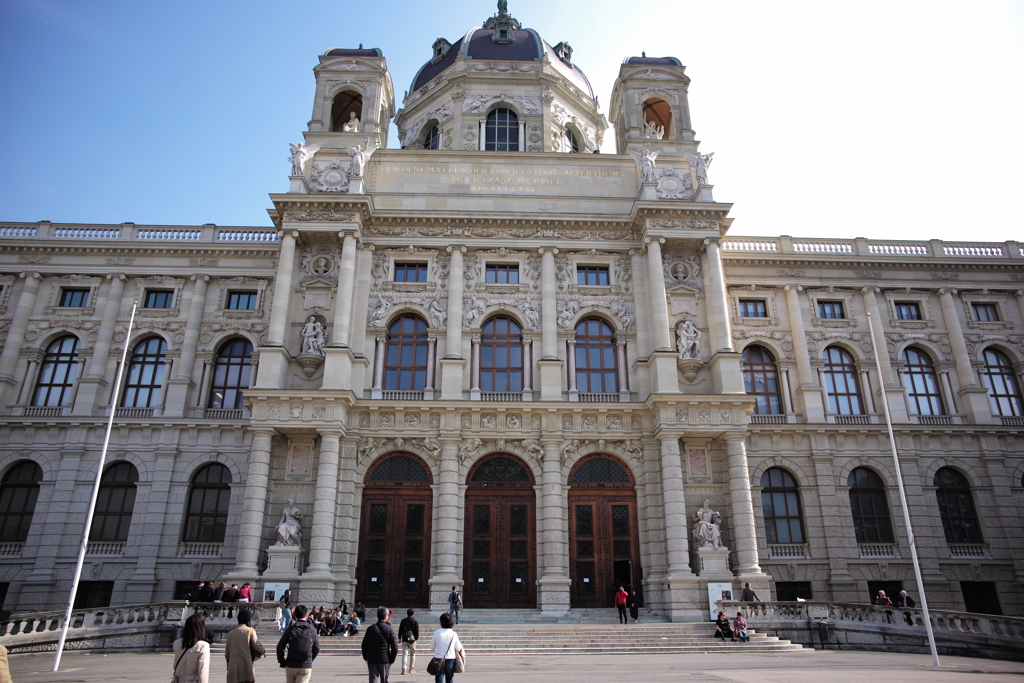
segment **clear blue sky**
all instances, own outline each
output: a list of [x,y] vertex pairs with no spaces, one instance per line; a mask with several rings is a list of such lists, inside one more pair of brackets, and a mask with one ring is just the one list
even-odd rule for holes
[[[604,106],[624,55],[678,56],[688,69],[693,123],[704,150],[717,153],[709,173],[718,201],[735,202],[733,234],[1024,241],[1024,125],[1024,2],[648,2],[509,0],[510,12],[552,44],[566,39]],[[384,50],[399,99],[439,35],[454,41],[495,11],[495,2],[196,1],[0,0],[0,220],[111,223],[269,225],[267,193],[287,191],[288,142],[298,142],[312,111],[313,67],[326,47],[364,45]]]

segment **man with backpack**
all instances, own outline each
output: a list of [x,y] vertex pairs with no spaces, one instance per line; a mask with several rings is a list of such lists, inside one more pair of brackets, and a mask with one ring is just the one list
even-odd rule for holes
[[463,606],[461,595],[456,586],[452,586],[452,590],[448,596],[449,608],[449,614],[453,615],[456,624],[459,624],[459,613]]
[[316,657],[320,650],[319,638],[314,627],[307,620],[307,609],[305,605],[299,605],[293,609],[295,621],[286,629],[277,646],[277,658],[281,668],[286,668],[286,683],[310,683],[312,662]]
[[398,650],[397,640],[393,629],[389,623],[390,610],[382,606],[377,608],[377,622],[367,628],[361,646],[361,653],[368,666],[369,678],[370,683],[388,683],[390,668],[397,656]]
[[399,628],[398,637],[402,647],[403,652],[402,667],[402,674],[412,674],[416,673],[414,666],[415,662],[416,648],[416,642],[419,637],[418,623],[414,616],[415,612],[411,607],[407,611],[407,617],[401,621]]

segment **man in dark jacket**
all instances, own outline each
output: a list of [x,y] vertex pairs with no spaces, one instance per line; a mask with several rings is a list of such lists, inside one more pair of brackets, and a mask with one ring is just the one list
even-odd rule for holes
[[207,582],[203,583],[198,592],[198,602],[213,602],[214,590],[214,584],[211,580]]
[[415,611],[411,608],[407,610],[407,617],[401,621],[398,633],[398,639],[401,644],[403,654],[402,667],[402,674],[412,674],[416,673],[415,668],[416,642],[419,637],[418,622],[414,617]]
[[[898,606],[908,608],[913,608],[916,606],[916,602],[913,598],[909,596],[905,590],[901,590],[897,603]],[[904,621],[909,625],[914,625],[913,618],[910,612],[904,612]]]
[[[306,620],[307,608],[302,604],[293,609],[295,619],[282,636],[277,646],[277,658],[281,667],[286,669],[286,683],[309,683],[311,672],[312,663],[318,654],[320,649],[319,638],[315,628]],[[287,647],[287,657],[285,653]]]
[[223,603],[223,593],[227,590],[228,584],[225,582],[221,582],[219,586],[214,589],[213,596],[213,603]]
[[751,587],[750,588],[750,583],[745,583],[744,587],[741,593],[741,601],[746,602],[756,601],[760,601],[758,597]]
[[221,599],[225,603],[237,603],[239,592],[237,584],[232,583],[230,588],[223,591]]
[[367,628],[361,645],[362,655],[368,665],[369,677],[369,683],[388,683],[390,665],[396,660],[398,649],[397,640],[393,629],[389,623],[390,613],[386,607],[377,607],[377,622]]

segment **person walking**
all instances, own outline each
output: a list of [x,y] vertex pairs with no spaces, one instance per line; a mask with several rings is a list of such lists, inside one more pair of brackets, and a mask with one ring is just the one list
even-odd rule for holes
[[255,630],[251,625],[252,611],[243,608],[238,611],[237,620],[238,626],[229,633],[225,641],[225,658],[227,666],[226,683],[255,683],[255,657],[261,657],[266,654],[264,646],[259,641]]
[[398,637],[403,652],[402,657],[402,675],[416,673],[415,667],[416,642],[419,637],[418,623],[414,616],[415,610],[411,608],[407,610],[407,617],[400,622]]
[[629,595],[623,586],[620,585],[615,595],[614,602],[617,609],[620,624],[628,624],[627,605]]
[[[905,590],[901,590],[897,602],[897,606],[905,608],[913,608],[916,606],[916,602],[913,598],[909,596]],[[909,612],[904,612],[904,620],[907,625],[914,625],[912,614]]]
[[452,589],[448,597],[449,607],[449,614],[454,615],[454,624],[459,624],[459,612],[462,610],[463,606],[461,595],[456,586],[452,586]]
[[210,645],[204,638],[206,634],[205,618],[202,613],[197,612],[187,619],[183,628],[181,637],[173,642],[174,664],[172,682],[177,683],[209,683]]
[[398,643],[393,629],[389,622],[391,612],[385,607],[377,607],[377,622],[367,628],[361,646],[362,657],[367,663],[369,675],[369,683],[388,683],[390,667],[397,657],[398,649]]
[[628,605],[630,616],[633,620],[635,624],[638,622],[639,611],[638,598],[635,590],[630,592],[627,605]]
[[314,627],[307,620],[307,607],[300,604],[294,608],[294,614],[295,622],[291,624],[282,636],[277,645],[276,652],[279,665],[286,670],[286,683],[309,683],[311,675],[312,662],[317,656],[320,650],[319,638]]
[[451,614],[443,613],[440,617],[440,628],[433,633],[431,647],[434,656],[442,661],[441,671],[435,677],[435,683],[452,683],[454,677],[456,660],[460,653],[464,656],[463,648],[458,635],[454,630]]
[[279,605],[281,613],[280,631],[283,633],[294,620],[291,610],[291,593],[290,589],[286,589],[279,601]]

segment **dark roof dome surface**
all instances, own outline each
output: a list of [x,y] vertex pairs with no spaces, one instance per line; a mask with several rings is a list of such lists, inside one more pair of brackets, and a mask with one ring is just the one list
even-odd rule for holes
[[628,57],[625,61],[626,64],[635,65],[651,65],[674,66],[683,66],[678,58],[672,57],[655,58],[643,56],[639,57]]
[[382,51],[378,48],[364,49],[360,47],[355,49],[341,48],[331,48],[323,52],[321,56],[356,57],[383,57]]

